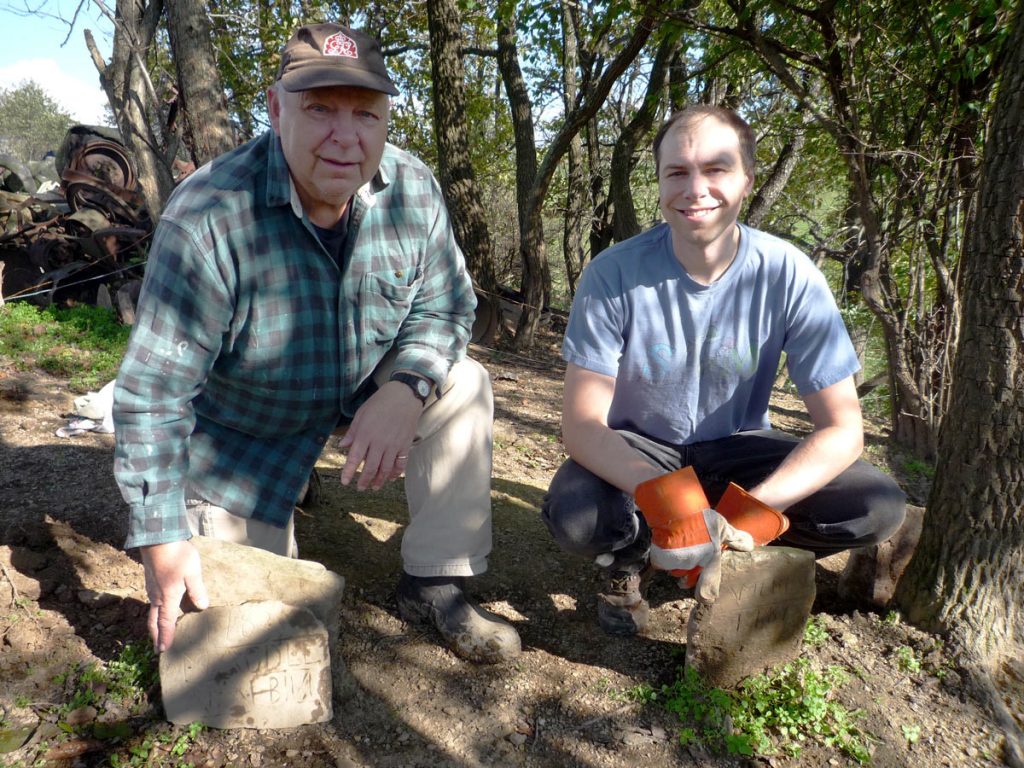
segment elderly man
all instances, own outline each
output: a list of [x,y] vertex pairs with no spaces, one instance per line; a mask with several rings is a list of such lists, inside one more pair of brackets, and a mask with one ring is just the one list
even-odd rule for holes
[[204,534],[296,557],[292,512],[326,440],[339,430],[346,459],[340,481],[366,491],[404,475],[411,519],[402,541],[403,568],[395,597],[404,618],[432,622],[454,652],[472,661],[493,662],[514,658],[521,646],[513,627],[475,604],[464,593],[465,578],[484,572],[491,545],[490,495],[492,399],[488,374],[465,354],[475,306],[474,294],[435,179],[420,161],[386,142],[391,95],[397,94],[375,39],[335,23],[301,26],[283,48],[277,80],[267,93],[272,131],[216,159],[190,176],[174,193],[155,232],[131,342],[117,379],[114,415],[116,427],[115,475],[131,511],[127,548],[140,547],[150,602],[149,629],[158,651],[171,646],[183,596],[202,608],[207,602],[198,553],[188,539]]

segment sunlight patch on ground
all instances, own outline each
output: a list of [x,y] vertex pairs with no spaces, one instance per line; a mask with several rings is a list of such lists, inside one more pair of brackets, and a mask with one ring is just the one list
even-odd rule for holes
[[574,597],[564,594],[553,593],[550,596],[553,606],[560,612],[571,611],[577,611],[577,601]]
[[391,540],[403,526],[399,523],[383,520],[354,513],[349,513],[351,518],[365,529],[376,541],[384,543]]
[[527,616],[521,613],[507,601],[504,600],[490,601],[487,605],[488,610],[492,611],[502,617],[511,621],[522,621],[524,622],[529,620]]
[[532,511],[536,511],[536,505],[524,500],[506,493],[496,491],[492,491],[492,498],[496,501],[503,501],[520,508]]

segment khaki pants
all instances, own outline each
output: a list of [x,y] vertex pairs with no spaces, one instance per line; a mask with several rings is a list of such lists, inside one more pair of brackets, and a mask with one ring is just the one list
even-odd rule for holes
[[221,540],[256,547],[285,557],[298,558],[298,550],[294,534],[294,514],[289,520],[287,525],[283,528],[259,521],[235,515],[223,508],[199,499],[190,499],[185,502],[189,526],[193,535],[201,535]]
[[[490,492],[492,448],[493,399],[488,372],[477,361],[467,358],[455,364],[441,389],[441,396],[431,395],[422,414],[408,457],[404,481],[410,518],[400,546],[404,570],[414,576],[471,576],[485,572],[492,542]],[[237,516],[198,499],[187,503],[189,524],[194,535],[204,535],[258,547],[284,556],[297,557],[293,515],[284,529]],[[380,385],[388,380],[392,371],[393,356],[386,357],[373,376]]]
[[[492,541],[490,500],[492,459],[493,398],[488,371],[475,360],[466,358],[454,365],[441,389],[441,398],[431,395],[420,418],[415,438],[409,451],[405,477],[405,489],[411,518],[402,540],[401,551],[404,570],[412,576],[471,576],[485,572]],[[378,368],[374,379],[380,384],[387,381],[391,374],[390,357]]]

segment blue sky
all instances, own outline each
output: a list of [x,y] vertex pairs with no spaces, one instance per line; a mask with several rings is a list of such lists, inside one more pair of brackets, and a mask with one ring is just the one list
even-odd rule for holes
[[[82,0],[82,10],[69,36],[69,24],[60,18],[71,20],[80,3],[67,0],[0,0],[0,90],[13,88],[28,80],[34,80],[58,104],[77,121],[90,124],[102,124],[106,99],[99,85],[98,74],[86,47],[84,29],[90,29],[104,60],[109,60],[112,46],[112,23],[101,14],[89,0]],[[26,14],[26,6],[39,9],[35,14]],[[109,7],[114,8],[114,1],[110,0]]]

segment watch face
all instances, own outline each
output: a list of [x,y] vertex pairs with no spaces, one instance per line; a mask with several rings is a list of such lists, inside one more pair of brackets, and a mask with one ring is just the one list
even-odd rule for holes
[[403,383],[410,387],[416,396],[425,403],[431,392],[431,382],[424,378],[417,375],[403,372],[393,374],[392,379]]

